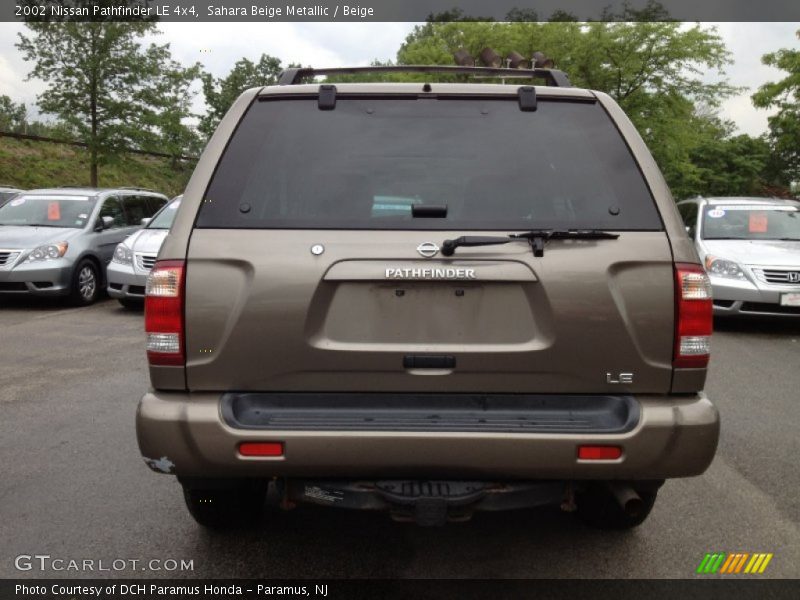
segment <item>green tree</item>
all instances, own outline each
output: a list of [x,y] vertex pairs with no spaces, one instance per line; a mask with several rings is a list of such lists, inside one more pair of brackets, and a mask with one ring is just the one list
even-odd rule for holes
[[[776,114],[768,118],[769,128],[769,136],[777,166],[778,176],[784,186],[800,180],[800,50],[784,49],[762,56],[762,63],[785,71],[789,74],[781,81],[766,83],[751,97],[756,107],[777,109]],[[796,35],[800,39],[800,29]]]
[[191,109],[192,102],[197,93],[192,88],[193,83],[200,77],[201,71],[199,62],[187,68],[173,60],[168,60],[162,66],[162,73],[153,87],[149,89],[147,101],[152,108],[144,117],[150,128],[146,134],[147,140],[142,144],[145,149],[167,153],[172,157],[172,168],[179,168],[182,156],[196,156],[202,149],[203,141],[196,128],[189,120],[198,117]]
[[27,109],[23,103],[14,103],[11,98],[5,95],[0,95],[0,131],[16,133],[24,133],[26,123]]
[[48,82],[48,88],[37,100],[42,112],[52,114],[72,128],[80,140],[87,144],[89,154],[90,184],[96,187],[98,180],[98,167],[116,158],[122,150],[141,141],[143,127],[152,108],[148,103],[153,86],[162,74],[162,66],[169,56],[168,46],[149,45],[145,50],[139,40],[144,34],[156,33],[155,24],[139,22],[70,22],[62,23],[28,22],[29,35],[20,34],[17,45],[25,59],[35,64],[28,78],[37,78]]
[[201,76],[203,92],[208,112],[202,117],[199,127],[200,132],[207,137],[211,136],[219,123],[238,96],[244,91],[250,88],[277,84],[278,76],[283,69],[281,65],[281,60],[263,53],[257,63],[245,58],[238,60],[227,76],[220,78],[215,78],[209,73],[205,73]]

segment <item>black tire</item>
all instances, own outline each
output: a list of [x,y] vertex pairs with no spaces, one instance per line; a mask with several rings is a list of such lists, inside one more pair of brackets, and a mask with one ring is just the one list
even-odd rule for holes
[[93,304],[98,298],[100,294],[101,284],[101,278],[99,270],[96,263],[88,259],[84,259],[78,264],[73,273],[70,294],[70,300],[73,305],[80,306],[87,306]]
[[139,311],[143,310],[144,306],[144,301],[140,300],[128,298],[122,298],[118,300],[121,306],[127,310],[132,311]]
[[636,490],[642,502],[635,514],[627,514],[619,504],[606,483],[591,484],[584,490],[576,494],[577,514],[579,518],[587,524],[593,527],[606,530],[624,530],[634,528],[645,521],[653,508],[657,495],[657,490]]
[[229,487],[216,487],[210,488],[194,487],[190,484],[183,483],[183,492],[186,505],[190,513],[197,523],[207,528],[219,530],[229,529],[252,525],[257,522],[264,509],[267,485],[260,481],[243,481]]

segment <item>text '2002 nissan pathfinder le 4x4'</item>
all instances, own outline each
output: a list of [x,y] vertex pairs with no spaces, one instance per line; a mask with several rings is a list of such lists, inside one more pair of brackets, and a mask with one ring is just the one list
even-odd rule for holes
[[[429,525],[470,517],[474,511],[560,504],[598,527],[632,527],[646,519],[664,479],[699,475],[710,465],[718,443],[719,414],[703,393],[712,327],[710,286],[661,174],[631,122],[607,95],[570,87],[562,72],[538,69],[512,73],[548,79],[548,86],[453,83],[301,83],[339,70],[286,70],[276,86],[246,91],[232,106],[201,157],[147,284],[145,321],[152,388],[142,399],[136,416],[139,447],[151,469],[178,475],[190,512],[201,525],[220,526],[255,519],[269,497],[287,507],[301,501],[346,508],[387,509],[393,517]],[[509,74],[500,68],[402,67],[419,72]]]

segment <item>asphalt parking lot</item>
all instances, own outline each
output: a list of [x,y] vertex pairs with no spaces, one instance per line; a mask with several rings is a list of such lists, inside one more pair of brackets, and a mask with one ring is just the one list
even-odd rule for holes
[[[720,449],[712,466],[703,477],[667,482],[648,521],[634,532],[608,534],[587,528],[570,515],[552,509],[478,515],[472,522],[431,529],[391,522],[387,516],[303,507],[290,512],[271,512],[256,529],[215,535],[199,529],[187,513],[175,478],[153,474],[139,457],[134,430],[135,407],[148,382],[140,313],[127,312],[108,299],[89,308],[65,308],[57,302],[0,298],[0,447],[1,464],[0,577],[133,576],[295,578],[434,577],[637,577],[690,578],[706,552],[771,552],[775,555],[763,577],[800,577],[800,467],[800,319],[718,322],[707,392],[721,409],[723,425]],[[126,570],[114,572],[16,571],[15,556],[41,554],[64,559],[125,560],[176,559],[193,560],[193,570],[181,572]]]

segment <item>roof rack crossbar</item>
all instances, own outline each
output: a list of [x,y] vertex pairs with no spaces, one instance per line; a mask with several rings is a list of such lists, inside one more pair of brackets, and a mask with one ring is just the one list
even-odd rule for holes
[[395,66],[373,66],[351,67],[319,68],[306,67],[302,68],[288,68],[281,72],[278,79],[278,85],[293,85],[300,84],[305,79],[321,75],[406,72],[421,73],[472,74],[470,75],[516,78],[542,78],[546,80],[548,86],[559,87],[572,87],[567,74],[560,70],[539,68],[529,69],[519,69],[484,67],[473,67],[442,65],[397,65]]

